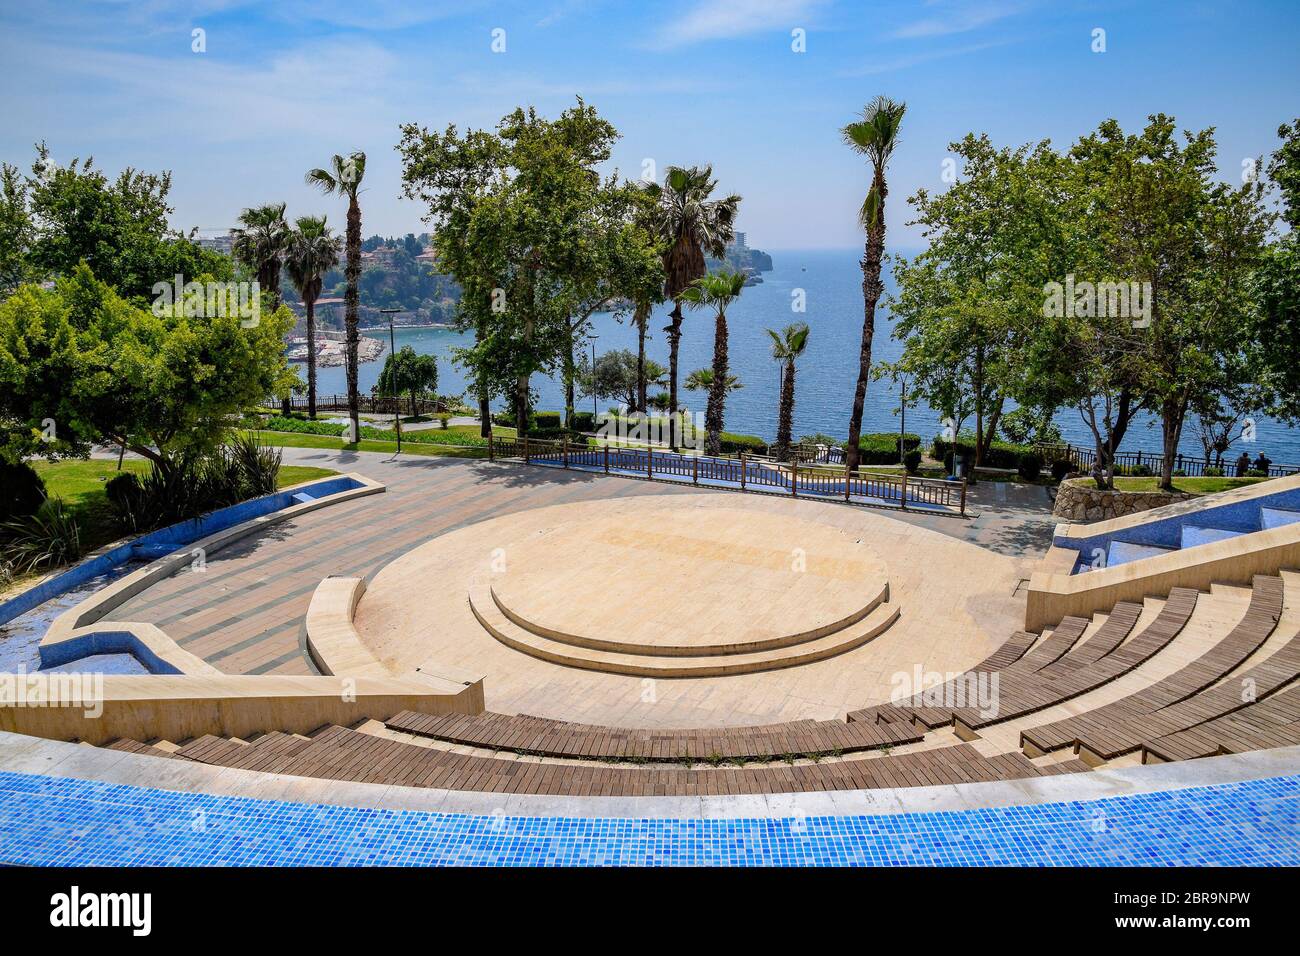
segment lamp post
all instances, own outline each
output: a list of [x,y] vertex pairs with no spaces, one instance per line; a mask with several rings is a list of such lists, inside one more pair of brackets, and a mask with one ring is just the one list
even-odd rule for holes
[[392,372],[390,379],[390,391],[394,393],[390,397],[394,398],[394,422],[397,448],[395,454],[400,454],[401,450],[400,412],[399,401],[396,391],[397,363],[396,361],[394,315],[406,311],[398,308],[386,308],[379,311],[389,316],[390,336],[390,357]]
[[595,341],[599,336],[594,333],[590,335],[592,350],[592,380],[591,385],[592,389],[593,409],[593,429],[595,426],[595,420],[598,414],[596,387],[596,348]]

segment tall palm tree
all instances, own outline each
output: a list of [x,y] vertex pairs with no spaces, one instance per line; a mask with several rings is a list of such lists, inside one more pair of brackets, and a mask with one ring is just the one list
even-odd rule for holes
[[727,244],[734,238],[734,227],[741,197],[733,194],[717,200],[707,199],[716,186],[711,166],[685,168],[669,166],[663,187],[655,187],[660,204],[658,222],[661,240],[664,244],[665,297],[674,301],[667,331],[670,351],[669,372],[669,444],[675,447],[678,426],[677,415],[678,354],[683,317],[682,308],[683,295],[693,282],[706,274],[705,253],[719,259],[724,256]]
[[694,281],[691,286],[682,292],[681,298],[693,307],[712,307],[715,311],[715,336],[712,371],[705,416],[707,454],[716,455],[721,453],[721,434],[723,430],[725,401],[729,383],[728,368],[728,332],[725,309],[741,294],[746,276],[739,271],[707,275]]
[[351,434],[354,439],[359,437],[358,355],[359,334],[358,329],[359,283],[361,272],[361,216],[358,197],[365,170],[366,157],[364,152],[357,151],[346,157],[336,154],[332,157],[330,169],[316,168],[306,173],[306,181],[322,190],[325,194],[346,196],[348,200],[346,227],[346,291],[345,295],[346,373]]
[[770,329],[766,330],[772,340],[772,357],[783,364],[783,373],[779,405],[778,425],[775,450],[777,461],[789,460],[792,441],[793,413],[795,400],[795,370],[796,362],[806,350],[810,327],[802,321],[785,326],[780,332]]
[[297,218],[295,228],[291,231],[287,245],[285,266],[291,282],[303,300],[306,312],[308,367],[308,411],[311,418],[316,416],[316,380],[315,303],[320,294],[324,275],[339,262],[340,240],[326,224],[326,217],[306,217]]
[[866,392],[870,371],[876,307],[883,292],[881,277],[885,239],[885,202],[887,195],[886,168],[898,141],[898,133],[907,105],[879,95],[865,107],[861,119],[845,126],[842,132],[846,144],[855,151],[867,157],[872,169],[871,185],[858,216],[867,234],[864,255],[861,261],[863,275],[864,319],[859,361],[859,368],[850,420],[846,463],[850,470],[856,469],[861,461],[859,444]]
[[[289,229],[284,217],[286,203],[272,203],[243,210],[238,219],[241,225],[232,231],[232,257],[253,272],[261,291],[269,293],[272,310],[280,306],[280,275]],[[289,393],[282,397],[282,413],[287,417],[291,409]]]
[[286,203],[274,203],[243,210],[238,219],[240,226],[232,231],[232,256],[253,272],[262,291],[271,293],[274,308],[280,304],[280,276],[289,230],[285,217]]

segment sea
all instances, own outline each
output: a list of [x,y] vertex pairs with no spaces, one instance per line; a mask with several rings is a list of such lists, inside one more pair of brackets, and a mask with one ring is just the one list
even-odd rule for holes
[[[802,319],[810,326],[809,344],[796,372],[795,437],[816,433],[845,436],[856,378],[863,309],[859,250],[770,250],[774,269],[762,274],[762,283],[747,288],[728,311],[730,368],[744,386],[728,395],[725,430],[773,439],[777,425],[780,367],[771,354],[771,338],[764,332]],[[439,358],[439,393],[456,394],[468,389],[468,375],[451,360],[452,348],[471,343],[472,336],[444,329],[398,327],[395,332],[397,348],[408,345]],[[1262,451],[1276,463],[1300,463],[1300,431],[1265,416],[1255,416],[1255,443],[1234,445],[1226,457],[1232,461],[1244,447],[1253,457]],[[713,324],[711,310],[686,311],[679,363],[681,381],[694,369],[712,365]],[[863,432],[897,432],[900,428],[900,388],[888,379],[872,380],[868,386]],[[597,354],[613,349],[636,350],[636,331],[630,320],[599,313],[593,325]],[[1142,413],[1126,435],[1122,451],[1159,452],[1161,445],[1159,418]],[[893,337],[894,319],[884,307],[878,309],[873,354],[875,361],[892,361],[900,355],[903,344]],[[943,414],[923,404],[906,409],[906,429],[928,440],[941,431]],[[668,351],[665,331],[670,305],[657,306],[651,321],[647,356],[667,367]],[[1064,409],[1055,418],[1065,440],[1092,448],[1091,432],[1074,409]],[[537,376],[532,380],[542,410],[562,410],[564,391],[559,377]],[[318,369],[319,394],[343,393],[346,389],[343,367]],[[382,357],[359,368],[359,386],[364,393],[376,383],[382,364]],[[1186,426],[1180,452],[1195,456],[1204,454],[1191,419]],[[682,390],[682,404],[703,415],[706,395]],[[604,411],[613,405],[609,400],[593,403],[590,398],[578,399],[578,408]],[[388,342],[388,330],[363,333]],[[892,276],[886,276],[886,292],[893,291]],[[801,299],[805,311],[793,311]]]

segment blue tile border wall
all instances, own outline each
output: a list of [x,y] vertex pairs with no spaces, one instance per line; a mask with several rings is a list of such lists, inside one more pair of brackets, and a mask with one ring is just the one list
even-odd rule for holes
[[349,476],[336,476],[250,500],[142,535],[86,560],[7,601],[0,602],[0,625],[81,584],[129,560],[143,558],[152,561],[192,542],[242,523],[298,504],[294,495],[307,494],[312,498],[319,498],[362,486]]
[[1286,510],[1300,510],[1300,488],[1258,497],[1187,512],[1135,525],[1117,532],[1100,534],[1087,537],[1054,536],[1053,545],[1079,551],[1080,557],[1072,573],[1076,573],[1088,563],[1083,559],[1099,548],[1104,552],[1108,551],[1111,541],[1121,540],[1125,543],[1175,549],[1180,548],[1182,529],[1186,525],[1250,533],[1261,529],[1261,509],[1268,507]]
[[478,815],[292,803],[160,790],[67,778],[0,772],[0,863],[39,865],[165,865],[800,866],[1049,866],[1300,865],[1300,775],[1092,800],[940,812],[871,815],[714,818],[597,818]]

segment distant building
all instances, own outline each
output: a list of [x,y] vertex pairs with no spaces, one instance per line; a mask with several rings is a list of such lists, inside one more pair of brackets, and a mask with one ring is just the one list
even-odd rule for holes
[[233,238],[233,229],[223,234],[204,236],[200,235],[195,238],[195,244],[201,248],[219,253],[228,256],[232,256]]

